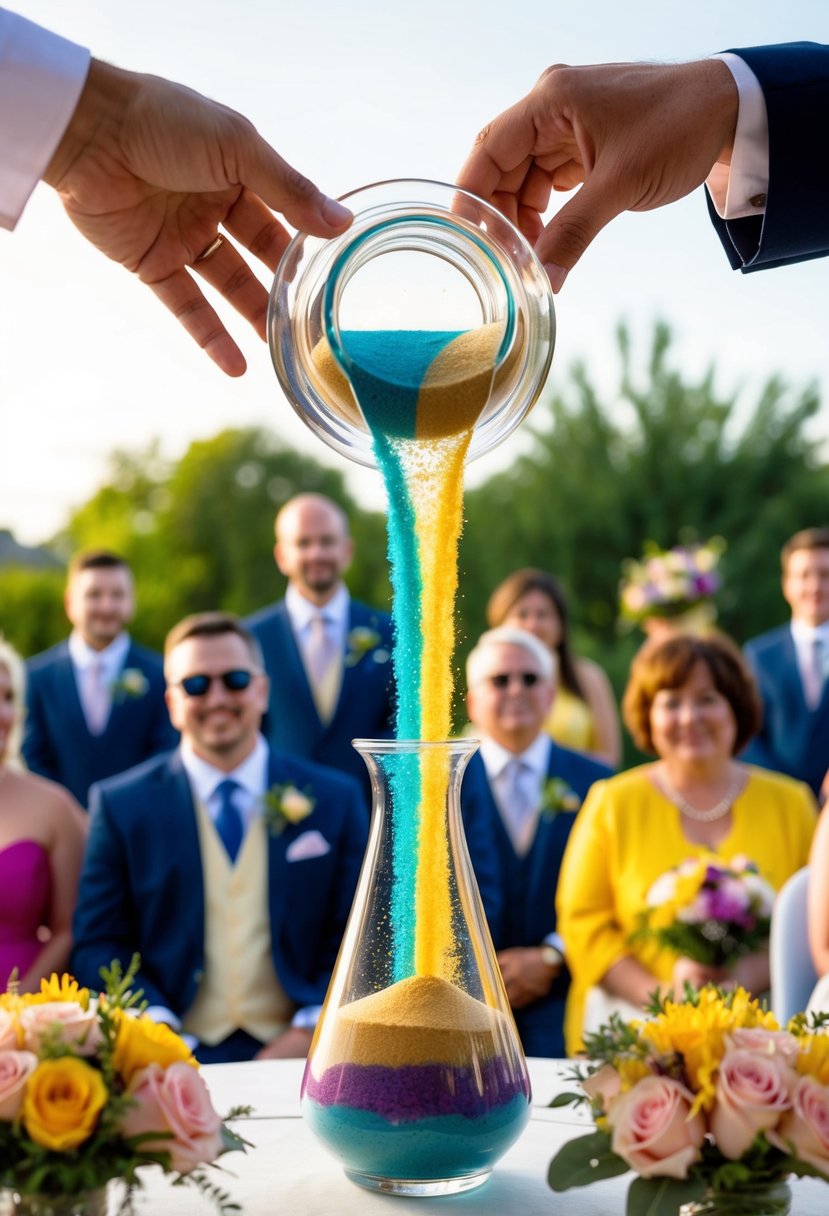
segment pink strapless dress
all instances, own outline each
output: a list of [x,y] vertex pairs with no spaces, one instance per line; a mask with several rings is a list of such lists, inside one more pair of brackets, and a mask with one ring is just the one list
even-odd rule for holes
[[51,892],[51,871],[48,851],[40,844],[31,840],[20,840],[0,849],[0,991],[4,991],[13,968],[17,967],[20,976],[24,975],[42,948],[42,944],[37,937],[37,929],[48,920]]

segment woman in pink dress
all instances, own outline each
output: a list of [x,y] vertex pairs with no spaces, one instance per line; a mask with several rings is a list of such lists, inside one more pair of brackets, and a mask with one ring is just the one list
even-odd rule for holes
[[20,992],[39,991],[41,978],[66,968],[71,945],[71,923],[86,835],[86,816],[72,797],[59,785],[23,770],[19,757],[24,681],[24,666],[14,649],[0,637],[0,991],[4,991],[12,972],[16,970]]

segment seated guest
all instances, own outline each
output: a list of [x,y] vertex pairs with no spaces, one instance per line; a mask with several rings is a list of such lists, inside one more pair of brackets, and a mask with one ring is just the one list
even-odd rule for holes
[[131,570],[122,558],[105,550],[79,554],[71,561],[64,601],[66,614],[73,627],[69,639],[34,657],[28,664],[28,696],[23,751],[28,768],[64,785],[82,805],[86,807],[91,783],[116,774],[151,756],[174,747],[176,740],[164,702],[164,683],[160,656],[133,643],[126,629],[134,611],[134,590]]
[[25,771],[19,761],[20,728],[22,719],[24,672],[22,660],[8,643],[0,637],[0,991],[4,991],[14,970],[20,992],[39,992],[40,980],[67,967],[71,943],[71,924],[86,834],[86,818],[74,799],[58,785]]
[[[645,645],[635,658],[623,702],[623,716],[637,746],[658,759],[595,785],[581,810],[565,855],[558,891],[559,931],[566,943],[573,979],[567,1006],[566,1041],[569,1054],[580,1050],[583,1029],[595,1029],[613,1008],[641,1010],[654,991],[682,991],[686,981],[697,986],[723,977],[690,960],[659,949],[650,941],[631,941],[652,884],[665,872],[689,858],[714,856],[726,862],[740,855],[750,858],[775,890],[807,861],[816,815],[815,801],[806,785],[746,765],[735,758],[759,726],[760,710],[756,689],[739,651],[722,635],[681,635]],[[764,950],[741,956],[728,977],[758,995],[769,988],[768,952]]]
[[556,934],[555,893],[563,851],[579,805],[592,783],[611,774],[605,765],[554,744],[543,728],[555,695],[555,658],[532,633],[505,627],[484,633],[467,660],[467,705],[474,732],[482,737],[480,751],[470,760],[460,793],[464,819],[488,817],[494,828],[499,882],[503,904],[499,922],[490,926],[507,993],[527,1055],[562,1056],[564,1004],[569,978],[561,941]]
[[367,839],[368,818],[359,786],[352,778],[270,748],[258,730],[269,699],[259,644],[236,617],[221,612],[188,617],[170,632],[165,648],[166,697],[173,723],[181,733],[180,748],[93,788],[89,842],[82,874],[75,923],[74,975],[84,984],[98,987],[100,968],[117,957],[125,968],[135,950],[142,958],[135,986],[143,988],[153,1016],[198,1039],[197,1056],[207,1062],[307,1054],[315,1012],[324,997],[349,911]]
[[526,567],[511,574],[493,592],[487,605],[487,622],[493,628],[505,625],[526,630],[536,635],[556,655],[558,671],[558,688],[545,729],[556,742],[566,747],[586,752],[615,768],[621,761],[621,742],[618,711],[611,685],[604,671],[594,661],[573,655],[570,643],[567,602],[561,585],[553,576],[541,570]]

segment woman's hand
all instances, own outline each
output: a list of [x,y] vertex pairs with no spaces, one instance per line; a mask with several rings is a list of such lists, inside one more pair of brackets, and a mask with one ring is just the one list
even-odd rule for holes
[[672,980],[675,999],[680,1000],[684,999],[686,983],[696,990],[708,984],[713,984],[724,987],[734,987],[734,976],[729,970],[707,966],[685,957],[680,957],[673,966]]
[[546,996],[560,969],[544,961],[541,947],[514,947],[500,951],[497,957],[511,1008],[519,1009],[542,997]]

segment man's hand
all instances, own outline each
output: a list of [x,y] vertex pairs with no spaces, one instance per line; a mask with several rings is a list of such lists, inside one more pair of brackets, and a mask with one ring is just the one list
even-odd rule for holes
[[[579,67],[555,66],[547,69],[529,95],[495,119],[480,133],[456,183],[496,205],[532,241],[556,291],[601,228],[624,210],[650,210],[680,199],[702,183],[717,161],[730,161],[739,98],[731,72],[723,61],[713,59],[678,65],[618,64]],[[582,183],[581,188],[545,228],[542,218],[553,190],[568,191]]]
[[297,1027],[290,1027],[265,1045],[256,1055],[255,1059],[272,1059],[303,1058],[307,1056],[313,1036],[311,1031]]
[[236,377],[246,370],[245,358],[202,292],[193,270],[230,302],[264,339],[268,293],[237,248],[227,238],[203,260],[198,260],[216,239],[220,226],[273,273],[291,235],[271,212],[277,210],[297,229],[328,238],[346,229],[352,215],[281,159],[244,117],[186,88],[160,78],[123,71],[93,60],[83,94],[44,179],[58,191],[69,217],[90,242],[146,282],[223,371]]
[[546,996],[560,968],[552,966],[544,961],[541,947],[513,947],[499,952],[497,956],[509,1001],[512,1008],[519,1009],[542,997]]

